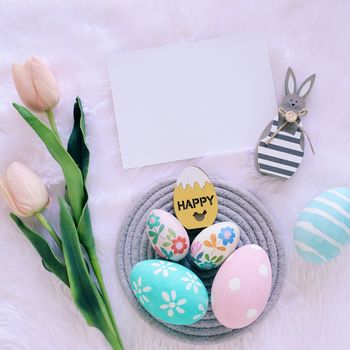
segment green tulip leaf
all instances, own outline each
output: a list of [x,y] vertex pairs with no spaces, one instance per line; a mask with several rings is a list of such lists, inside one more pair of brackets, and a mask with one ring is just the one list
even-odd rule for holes
[[18,227],[31,243],[40,256],[43,264],[46,269],[54,274],[64,283],[69,287],[69,281],[68,279],[66,267],[55,255],[47,241],[38,233],[26,226],[21,219],[14,214],[11,214],[11,217]]
[[46,146],[48,150],[55,160],[58,162],[62,169],[65,178],[67,189],[67,195],[73,211],[73,215],[76,223],[79,222],[82,212],[83,207],[86,201],[86,194],[84,189],[82,173],[71,156],[64,148],[52,130],[49,128],[36,117],[26,108],[15,103],[13,105],[26,122],[29,124]]
[[85,117],[80,98],[78,96],[74,105],[73,117],[74,115],[74,125],[71,134],[69,138],[67,150],[81,171],[83,178],[84,184],[87,178],[89,163],[89,159],[90,153],[85,141],[86,130],[85,125]]
[[[88,194],[85,186],[85,182],[88,174],[89,160],[89,151],[85,139],[86,132],[85,121],[85,116],[80,98],[78,96],[74,105],[73,117],[74,115],[74,124],[72,132],[69,139],[67,151],[72,157],[76,164],[79,168],[83,177],[85,197],[85,203],[83,204],[81,216],[77,224],[77,228],[80,241],[86,250],[90,258],[95,255],[95,243],[89,210],[87,203],[88,201]],[[68,196],[68,203],[71,204]]]
[[66,263],[68,276],[72,298],[89,325],[94,326],[99,329],[105,336],[108,341],[112,344],[116,342],[117,336],[114,330],[105,304],[96,286],[92,281],[85,263],[75,224],[67,203],[61,198],[59,198],[60,208],[60,217],[63,251]]
[[77,228],[78,233],[80,242],[83,245],[87,252],[90,258],[96,254],[95,249],[95,242],[93,234],[92,226],[91,221],[89,209],[87,203],[86,203],[82,211],[82,214],[79,221]]

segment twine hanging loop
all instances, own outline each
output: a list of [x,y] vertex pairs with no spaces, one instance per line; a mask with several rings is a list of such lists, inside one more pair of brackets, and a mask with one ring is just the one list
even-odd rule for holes
[[303,127],[302,127],[297,123],[298,119],[299,119],[307,115],[308,111],[308,110],[304,108],[299,111],[295,111],[289,110],[287,111],[281,107],[279,107],[278,110],[279,115],[281,116],[284,121],[280,127],[271,135],[265,143],[266,145],[270,144],[271,141],[290,123],[296,123],[302,134],[305,135],[308,140],[311,149],[313,153],[314,155],[315,153],[314,148],[312,144],[311,140],[308,134]]

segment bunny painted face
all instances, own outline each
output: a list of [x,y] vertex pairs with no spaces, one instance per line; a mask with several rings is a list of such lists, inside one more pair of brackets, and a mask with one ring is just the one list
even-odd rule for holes
[[284,110],[297,112],[301,110],[305,107],[305,102],[304,98],[308,95],[312,88],[314,83],[315,78],[315,74],[312,75],[305,80],[297,90],[296,79],[293,70],[289,67],[286,74],[285,83],[285,95],[282,100],[281,106]]
[[291,94],[284,96],[281,106],[286,110],[289,110],[297,112],[301,110],[305,107],[305,103],[303,99],[299,97],[296,93],[292,93],[294,94]]

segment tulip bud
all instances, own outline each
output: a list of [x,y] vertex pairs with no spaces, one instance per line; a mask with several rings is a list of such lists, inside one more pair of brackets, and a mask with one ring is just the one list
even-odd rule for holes
[[36,57],[33,57],[26,61],[24,65],[15,63],[12,67],[13,79],[18,93],[24,104],[29,108],[37,112],[44,112],[53,109],[58,104],[60,96],[59,91],[55,77],[44,62],[40,59]]
[[0,179],[0,192],[6,201],[9,208],[17,215],[23,217],[27,217],[31,216],[35,213],[40,212],[47,207],[49,200],[47,189],[40,179],[33,171],[23,164],[18,162],[12,162],[8,168],[5,177]]

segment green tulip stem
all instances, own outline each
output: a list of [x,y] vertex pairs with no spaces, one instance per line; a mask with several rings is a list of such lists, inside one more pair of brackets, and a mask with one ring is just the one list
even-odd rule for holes
[[61,240],[57,234],[54,229],[49,223],[43,215],[39,212],[38,212],[34,214],[35,216],[42,225],[49,233],[56,243],[62,252],[62,244]]
[[111,339],[109,339],[109,342],[113,349],[114,350],[123,350],[124,348],[122,344],[120,339],[119,334],[115,334],[117,335]]
[[61,140],[58,130],[56,125],[55,118],[53,111],[50,109],[46,111],[46,114],[47,116],[51,127],[58,140],[62,143]]
[[117,337],[120,344],[122,344],[119,332],[116,323],[109,298],[107,293],[103,279],[102,274],[98,260],[96,253],[90,251],[89,258],[100,287],[101,291],[101,293],[105,302],[109,316],[115,331]]

